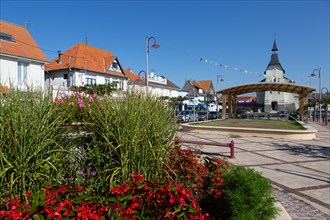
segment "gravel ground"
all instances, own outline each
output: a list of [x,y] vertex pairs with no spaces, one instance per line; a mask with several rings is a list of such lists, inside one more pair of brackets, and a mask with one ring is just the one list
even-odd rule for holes
[[273,194],[275,197],[281,204],[285,209],[292,219],[293,220],[330,220],[330,212],[329,215],[328,215],[324,213],[303,201],[296,198],[289,194],[285,193],[285,192],[275,188],[273,188]]

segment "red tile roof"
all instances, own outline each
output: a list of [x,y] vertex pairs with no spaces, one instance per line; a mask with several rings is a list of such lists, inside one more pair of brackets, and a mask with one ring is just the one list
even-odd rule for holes
[[[139,79],[139,77],[138,75],[134,73],[131,69],[122,68],[126,76],[131,80],[135,81]],[[144,78],[140,77],[140,79],[143,79],[144,81]]]
[[46,66],[46,70],[49,71],[72,68],[81,69],[86,69],[86,70],[100,73],[118,76],[127,78],[126,74],[113,71],[109,71],[108,69],[111,64],[117,58],[111,52],[107,51],[82,43],[78,43],[66,51],[61,55],[61,63],[58,63],[58,56],[54,59],[48,64]]
[[237,96],[236,99],[236,101],[239,101],[252,102],[256,100],[256,96]]
[[7,22],[0,19],[0,32],[12,36],[15,42],[11,42],[6,40],[0,39],[0,53],[12,55],[16,56],[21,57],[47,62],[48,60],[41,49],[40,49],[38,45],[32,37],[29,32],[25,27]]

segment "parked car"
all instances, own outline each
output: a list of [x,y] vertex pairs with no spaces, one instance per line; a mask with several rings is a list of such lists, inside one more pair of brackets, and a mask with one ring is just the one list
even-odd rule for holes
[[188,110],[185,110],[180,112],[179,112],[177,116],[178,116],[178,122],[188,122],[190,112],[192,111]]
[[194,112],[191,110],[183,110],[185,111],[181,111],[178,115],[178,122],[188,122],[197,121],[198,117],[197,113],[196,111],[194,116]]
[[197,112],[198,117],[198,121],[206,121],[207,119],[207,112],[201,111],[199,112]]
[[215,111],[210,111],[208,114],[208,120],[219,119],[220,117],[220,116],[219,112]]

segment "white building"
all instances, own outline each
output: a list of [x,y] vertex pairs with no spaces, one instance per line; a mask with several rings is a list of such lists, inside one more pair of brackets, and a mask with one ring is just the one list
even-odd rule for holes
[[[287,109],[288,110],[296,110],[295,99],[293,93],[280,92],[276,91],[267,91],[265,92],[257,92],[257,98],[256,103],[264,105],[264,112],[270,112],[271,110],[275,111],[279,111]],[[277,52],[278,50],[276,45],[276,41],[274,39],[271,58],[269,63],[264,74],[264,78],[261,82],[285,83],[294,83],[294,81],[290,80],[284,76],[285,72],[279,61],[279,58]]]
[[[167,97],[171,98],[178,97],[179,95],[179,90],[180,88],[164,76],[158,76],[153,73],[152,72],[148,78],[148,91],[153,95],[159,97]],[[146,92],[146,88],[145,77],[142,77],[134,73],[131,69],[127,69],[123,68],[124,69],[124,73],[129,77],[128,88],[133,90],[136,91]]]
[[44,90],[44,66],[48,61],[43,52],[25,27],[0,20],[0,86],[5,87],[13,87],[23,91],[25,91],[29,88],[40,90]]
[[68,92],[71,86],[79,86],[99,84],[105,84],[117,82],[118,89],[123,90],[127,89],[128,78],[125,74],[116,56],[110,52],[82,43],[78,43],[63,53],[61,53],[46,66],[45,70],[46,82],[45,84],[47,89],[52,90],[55,94],[59,91],[64,92]]

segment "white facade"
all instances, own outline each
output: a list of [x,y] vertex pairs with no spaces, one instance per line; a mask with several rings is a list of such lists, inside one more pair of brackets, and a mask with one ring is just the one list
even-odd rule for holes
[[[265,111],[272,111],[270,110],[278,111],[290,108],[290,110],[296,109],[295,102],[294,94],[292,93],[281,92],[275,91],[266,91],[264,95],[264,99]],[[270,82],[289,83],[285,79],[283,75],[283,71],[275,68],[275,69],[266,71],[265,80],[265,82]]]
[[125,78],[112,75],[93,72],[87,70],[81,69],[65,69],[63,70],[59,70],[51,72],[46,74],[45,84],[47,89],[51,89],[56,94],[57,91],[69,91],[71,86],[81,86],[95,84],[106,84],[116,82],[118,82],[117,87],[122,90],[127,90],[127,79]]
[[[177,88],[172,87],[168,85],[168,80],[164,77],[151,75],[153,76],[149,76],[148,81],[148,90],[153,96],[160,97],[166,96],[171,98],[180,96],[179,95],[179,89]],[[129,84],[129,89],[134,90],[132,91],[146,92],[146,87],[144,81],[131,81],[130,86]]]
[[170,97],[170,98],[174,97],[178,97],[178,90],[174,90],[168,87],[156,87],[154,84],[153,86],[149,86],[149,88],[148,88],[152,95],[159,97],[166,96]]
[[18,57],[5,54],[0,54],[0,84],[3,86],[13,87],[23,91],[26,91],[28,87],[32,89],[43,90],[44,88],[44,66],[45,62],[31,59]]

